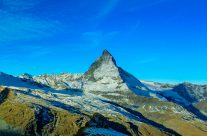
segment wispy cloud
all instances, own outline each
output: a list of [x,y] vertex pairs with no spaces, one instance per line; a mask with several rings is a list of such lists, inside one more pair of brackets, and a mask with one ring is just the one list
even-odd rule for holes
[[37,5],[44,0],[0,0],[2,1],[2,5],[4,10],[16,12],[17,11],[22,11],[33,8],[33,7]]
[[2,4],[2,8],[0,11],[0,45],[10,43],[14,41],[29,40],[37,38],[47,37],[53,35],[59,31],[58,27],[60,23],[54,20],[45,20],[41,19],[36,16],[32,15],[33,14],[27,15],[25,11],[23,14],[18,12],[13,12],[19,10],[24,11],[30,9],[36,5],[37,3],[41,1],[42,0],[27,0],[29,1],[23,0],[3,0]]
[[119,1],[120,0],[109,0],[109,1],[103,9],[99,14],[99,17],[102,17],[108,15],[117,5]]

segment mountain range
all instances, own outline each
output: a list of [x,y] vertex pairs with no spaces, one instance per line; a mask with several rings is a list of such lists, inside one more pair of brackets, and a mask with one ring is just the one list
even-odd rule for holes
[[55,74],[47,74],[36,76],[31,75],[26,73],[17,77],[1,72],[0,75],[0,135],[10,136],[21,136],[25,135],[38,136],[44,136],[48,135],[53,136],[79,136],[83,135],[88,136],[137,136],[141,135],[146,136],[169,136],[173,135],[178,136],[182,135],[187,136],[207,136],[207,85],[197,85],[189,83],[182,83],[177,85],[160,83],[149,81],[140,80],[117,65],[114,57],[105,49],[102,54],[90,67],[84,74],[73,74],[69,73]]

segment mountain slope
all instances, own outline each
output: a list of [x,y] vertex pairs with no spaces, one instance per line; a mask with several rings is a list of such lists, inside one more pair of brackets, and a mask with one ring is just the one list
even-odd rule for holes
[[3,86],[10,86],[24,88],[37,89],[42,88],[46,88],[48,87],[43,85],[43,84],[35,82],[35,81],[24,78],[21,78],[15,77],[11,75],[6,74],[2,72],[0,72],[0,85]]
[[174,88],[173,87],[173,91],[178,93],[181,96],[190,102],[197,102],[203,99],[206,99],[207,97],[207,85],[196,85],[189,83],[182,83],[184,84],[180,84]]
[[[62,96],[61,98],[55,97],[51,97],[51,94],[35,90],[30,91],[26,90],[17,90],[5,88],[1,88],[0,94],[1,98],[0,105],[0,120],[5,123],[1,124],[0,131],[1,135],[3,133],[8,135],[12,133],[16,135],[51,135],[49,134],[58,135],[70,136],[75,135],[87,135],[95,132],[101,134],[100,130],[104,130],[105,132],[109,132],[115,135],[117,134],[128,135],[135,135],[138,133],[143,134],[149,131],[153,134],[158,134],[167,135],[168,132],[162,131],[152,125],[144,124],[130,120],[126,115],[118,111],[109,111],[106,113],[107,106],[110,104],[99,102],[99,106],[103,107],[100,113],[102,113],[108,117],[106,118],[100,114],[96,114],[95,111],[99,111],[91,108],[90,107],[90,111],[83,109],[80,112],[80,107],[75,105],[81,101],[74,101],[71,105],[61,102]],[[89,98],[90,102],[88,104],[85,102],[81,102],[85,104],[80,106],[90,106],[94,100]],[[72,99],[75,96],[64,95]],[[138,129],[132,130],[133,126]],[[96,102],[93,106],[97,105]],[[110,115],[114,113],[114,116]],[[58,101],[54,101],[58,99]]]
[[36,76],[32,76],[28,74],[24,74],[20,76],[19,77],[19,78],[29,80],[31,80],[40,84],[42,84],[46,86],[50,87],[54,89],[59,90],[82,89],[82,81],[83,75],[81,74],[76,74],[65,73],[61,74],[53,74],[49,75],[47,74]]

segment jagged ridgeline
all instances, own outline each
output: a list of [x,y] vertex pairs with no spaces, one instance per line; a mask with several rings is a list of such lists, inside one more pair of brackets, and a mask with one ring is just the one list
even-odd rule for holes
[[114,58],[106,49],[102,54],[90,67],[84,74],[73,74],[69,73],[55,74],[46,74],[35,76],[28,74],[24,74],[17,77],[0,72],[0,136],[22,136],[26,135],[31,136],[92,136],[166,136],[178,135],[191,136],[207,136],[207,85],[197,85],[186,83],[176,85],[159,83],[148,81],[139,80],[131,74],[119,67]]

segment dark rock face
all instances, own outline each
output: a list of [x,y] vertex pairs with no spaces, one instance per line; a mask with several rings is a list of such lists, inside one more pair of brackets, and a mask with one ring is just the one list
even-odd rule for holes
[[4,90],[0,91],[0,104],[3,103],[8,96],[9,92],[9,89],[5,88]]
[[93,117],[92,118],[87,124],[88,127],[105,128],[109,128],[108,124],[109,126],[109,124],[107,119],[102,115],[98,113],[94,113]]
[[20,74],[20,78],[29,80],[33,80],[33,79],[32,75],[28,74],[29,73],[25,73],[21,75]]
[[177,86],[172,90],[178,93],[178,94],[187,100],[192,103],[192,102],[196,102],[202,99],[203,99],[207,98],[207,86],[205,85],[196,85],[189,83],[185,83],[181,84]]
[[106,62],[104,63],[112,61],[114,64],[115,66],[116,64],[116,62],[113,56],[106,50],[104,50],[101,57],[99,58],[103,61],[101,62]]
[[120,124],[116,122],[110,121],[105,117],[102,115],[98,113],[94,113],[91,119],[86,125],[86,127],[101,128],[112,129],[118,132],[131,136],[131,134],[124,125]]
[[191,95],[189,90],[185,84],[181,84],[177,86],[172,90],[176,92],[177,92],[177,93],[188,101],[190,102],[194,102],[196,99],[192,96]]
[[130,89],[131,90],[137,91],[135,90],[138,89],[143,90],[141,89],[150,90],[135,77],[121,68],[119,66],[119,72],[121,77],[123,81],[123,82],[127,83],[127,85]]

